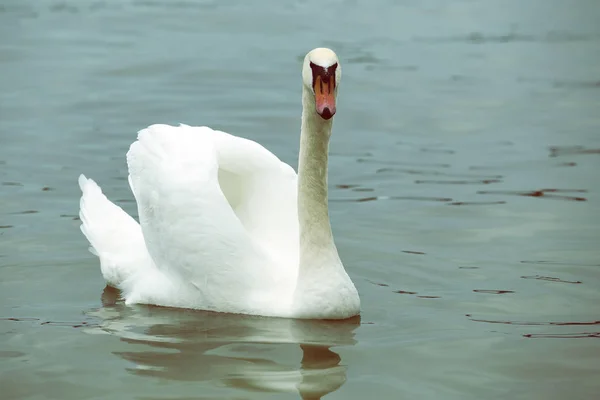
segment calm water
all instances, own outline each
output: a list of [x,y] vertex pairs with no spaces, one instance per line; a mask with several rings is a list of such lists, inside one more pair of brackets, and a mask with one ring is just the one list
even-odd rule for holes
[[[277,1],[57,0],[2,0],[0,4],[0,381],[3,399],[264,399],[268,398],[387,399],[592,399],[600,388],[600,179],[600,3],[595,0],[396,1],[388,0]],[[295,167],[298,148],[301,57],[320,44],[334,48],[342,60],[344,72],[331,150],[331,212],[338,248],[363,300],[362,320],[340,323],[275,320],[146,307],[124,307],[104,287],[97,262],[79,231],[77,175],[82,172],[97,180],[111,199],[135,215],[135,206],[127,185],[124,155],[137,130],[154,122],[204,124],[257,140]]]

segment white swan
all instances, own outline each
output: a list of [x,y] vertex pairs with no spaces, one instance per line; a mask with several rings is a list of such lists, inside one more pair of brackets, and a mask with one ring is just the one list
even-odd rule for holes
[[153,125],[141,131],[127,154],[130,185],[137,202],[140,224],[105,197],[96,182],[81,175],[79,181],[82,194],[80,205],[81,229],[91,244],[90,250],[99,257],[103,276],[109,285],[122,289],[126,304],[140,303],[234,313],[280,317],[316,319],[343,319],[359,314],[360,302],[357,290],[342,265],[333,239],[328,212],[327,167],[329,142],[341,69],[336,54],[327,48],[317,48],[307,54],[303,63],[302,120],[298,175],[286,164],[256,142],[204,127]]

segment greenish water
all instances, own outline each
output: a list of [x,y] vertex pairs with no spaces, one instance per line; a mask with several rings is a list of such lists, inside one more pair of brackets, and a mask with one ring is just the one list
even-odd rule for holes
[[[264,399],[268,398],[387,399],[593,399],[600,389],[600,249],[600,71],[600,3],[594,0],[471,1],[309,0],[288,2],[108,0],[101,1],[5,0],[0,2],[0,381],[3,399]],[[79,231],[77,175],[82,172],[98,181],[110,198],[134,215],[135,206],[126,181],[125,152],[139,129],[155,122],[207,125],[256,140],[295,167],[298,148],[301,58],[311,47],[331,46],[342,59],[343,76],[331,150],[331,213],[338,248],[364,302],[361,322],[333,323],[256,318],[147,307],[124,307],[104,287],[98,264]]]

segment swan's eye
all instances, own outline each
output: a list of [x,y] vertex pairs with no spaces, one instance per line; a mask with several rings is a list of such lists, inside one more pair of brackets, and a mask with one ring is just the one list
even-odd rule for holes
[[323,82],[328,83],[331,79],[332,83],[332,87],[335,88],[336,84],[335,79],[336,74],[336,70],[338,66],[337,62],[328,67],[324,67],[317,65],[310,61],[310,67],[312,71],[313,83],[313,89],[315,85],[318,77],[320,77]]

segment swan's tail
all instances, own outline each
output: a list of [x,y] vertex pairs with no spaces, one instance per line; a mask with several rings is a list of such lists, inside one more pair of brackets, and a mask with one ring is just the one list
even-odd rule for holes
[[107,199],[98,185],[92,180],[80,174],[79,185],[82,192],[79,215],[82,222],[80,229],[90,243],[90,251],[99,257],[103,276],[109,285],[117,287],[127,278],[151,261],[146,248],[142,232],[139,224],[119,207]]
[[102,231],[107,229],[97,228],[94,227],[94,222],[98,222],[100,218],[101,210],[106,207],[106,203],[109,202],[102,192],[100,187],[91,179],[87,179],[82,173],[78,180],[79,186],[82,192],[82,196],[80,200],[80,209],[79,216],[82,223],[80,227],[81,231],[88,240],[90,244],[89,251],[94,255],[99,256],[96,246],[102,247],[101,238],[104,236]]

